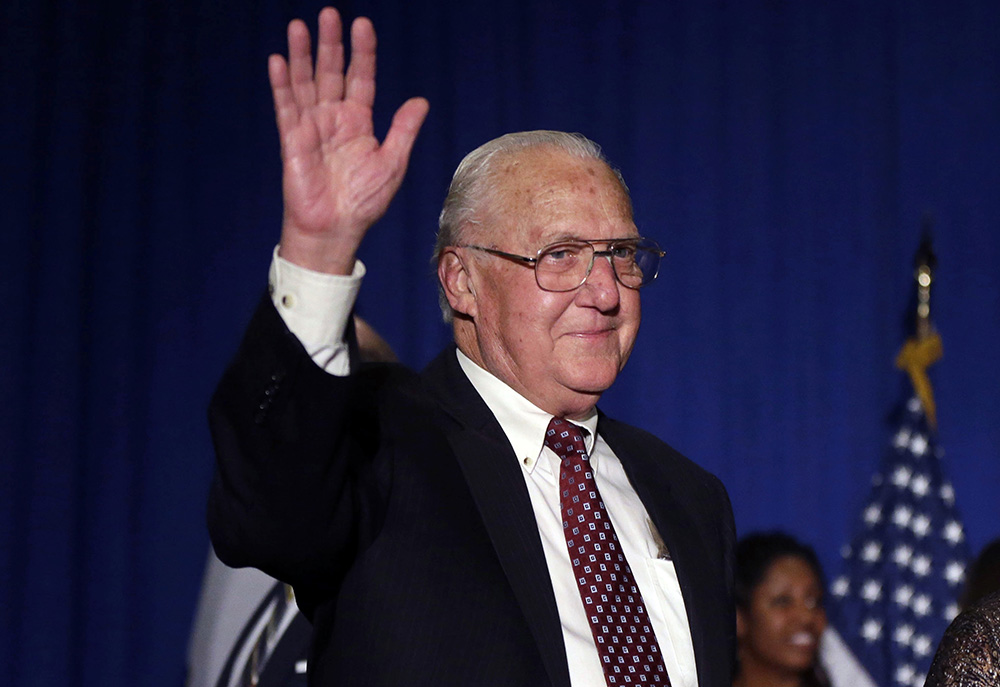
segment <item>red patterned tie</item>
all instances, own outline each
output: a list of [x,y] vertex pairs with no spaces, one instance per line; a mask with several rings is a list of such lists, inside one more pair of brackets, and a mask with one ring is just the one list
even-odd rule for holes
[[553,418],[547,429],[545,444],[561,458],[560,487],[564,534],[581,596],[609,686],[636,684],[670,684],[660,651],[641,596],[596,486],[580,429],[565,420]]

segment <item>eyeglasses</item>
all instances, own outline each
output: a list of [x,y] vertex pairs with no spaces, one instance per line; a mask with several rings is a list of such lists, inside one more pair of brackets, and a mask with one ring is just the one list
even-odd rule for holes
[[[543,290],[553,292],[565,292],[575,290],[585,283],[593,268],[595,257],[599,256],[608,258],[618,281],[627,288],[638,289],[652,282],[657,275],[660,261],[665,254],[654,240],[642,237],[609,239],[584,239],[561,241],[544,247],[538,251],[535,257],[527,257],[481,246],[468,244],[459,246],[481,251],[528,265],[533,265],[537,284]],[[607,246],[605,250],[596,250],[594,244],[603,244]]]

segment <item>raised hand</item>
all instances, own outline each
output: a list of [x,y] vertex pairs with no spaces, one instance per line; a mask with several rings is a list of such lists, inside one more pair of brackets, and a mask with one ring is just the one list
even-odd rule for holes
[[309,30],[301,20],[293,20],[288,27],[288,60],[279,55],[270,55],[268,67],[280,139],[283,168],[284,213],[280,252],[283,258],[310,269],[343,275],[352,271],[356,251],[368,229],[383,215],[403,179],[412,147],[429,107],[424,98],[411,98],[398,109],[382,145],[374,136],[372,114],[375,92],[376,36],[370,20],[358,17],[351,27],[351,60],[345,74],[341,22],[338,12],[329,6],[320,12],[316,64],[313,70]]

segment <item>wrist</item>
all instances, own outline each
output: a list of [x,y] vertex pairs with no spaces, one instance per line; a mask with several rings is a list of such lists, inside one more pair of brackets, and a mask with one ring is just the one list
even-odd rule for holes
[[341,275],[350,275],[353,271],[360,240],[348,239],[340,237],[305,235],[286,226],[283,230],[278,252],[282,259],[304,268],[317,272]]

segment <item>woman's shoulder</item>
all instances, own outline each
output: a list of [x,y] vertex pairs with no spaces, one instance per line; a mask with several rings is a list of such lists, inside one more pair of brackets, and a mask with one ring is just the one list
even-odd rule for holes
[[1000,684],[1000,592],[995,592],[961,613],[947,629],[935,656],[924,687],[975,687]]

